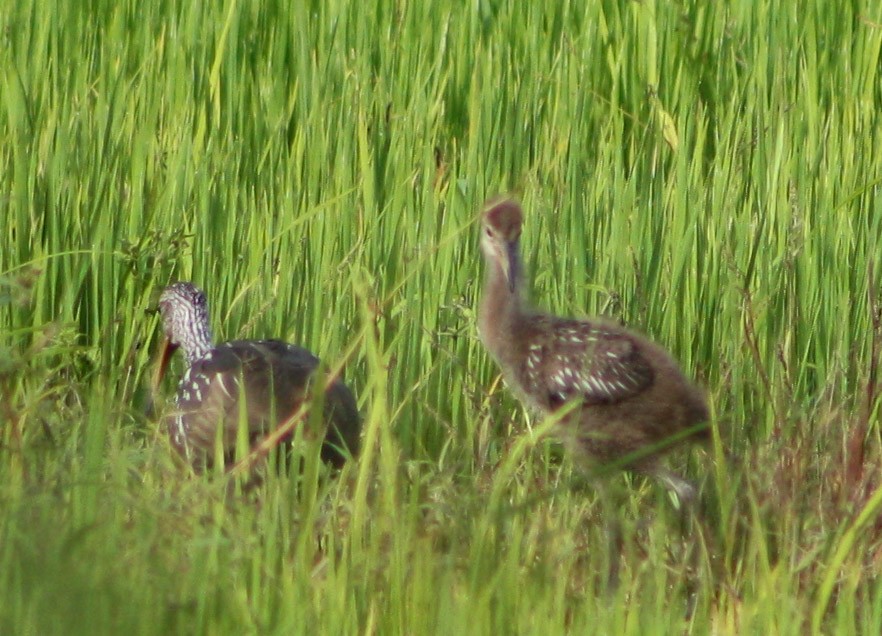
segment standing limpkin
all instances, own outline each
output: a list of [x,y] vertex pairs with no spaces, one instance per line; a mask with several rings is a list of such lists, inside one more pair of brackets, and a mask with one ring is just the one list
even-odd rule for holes
[[[312,382],[325,382],[325,378],[315,376],[320,360],[307,349],[276,340],[235,340],[216,345],[212,341],[206,295],[190,282],[178,282],[165,287],[159,302],[165,336],[157,372],[157,383],[162,378],[174,349],[181,348],[188,366],[178,386],[174,411],[165,421],[172,444],[183,457],[198,469],[211,465],[216,455],[216,444],[220,442],[225,464],[233,460],[241,422],[245,426],[249,442],[252,446],[295,414],[304,402],[313,398]],[[354,396],[342,381],[334,379],[324,393],[323,422],[327,428],[321,452],[322,460],[338,466],[358,451],[361,422]]]
[[658,478],[684,502],[691,500],[695,491],[689,482],[662,465],[660,455],[678,441],[708,438],[707,429],[699,426],[708,420],[708,409],[703,394],[686,379],[671,356],[659,346],[639,334],[604,320],[563,318],[527,309],[522,293],[524,272],[518,252],[523,220],[521,206],[512,200],[492,200],[483,212],[481,245],[486,261],[486,280],[479,312],[479,330],[482,341],[501,368],[508,383],[524,402],[545,416],[574,401],[578,401],[556,426],[554,433],[573,453],[578,465],[614,464]]

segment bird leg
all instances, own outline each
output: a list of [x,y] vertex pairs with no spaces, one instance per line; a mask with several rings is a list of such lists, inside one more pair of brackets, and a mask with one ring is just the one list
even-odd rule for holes
[[676,473],[658,464],[647,468],[641,468],[640,471],[657,479],[671,492],[675,495],[678,501],[680,528],[680,534],[684,548],[682,556],[685,568],[685,589],[687,593],[685,615],[688,619],[693,614],[698,600],[697,590],[701,587],[698,583],[699,573],[703,554],[708,552],[713,560],[714,546],[713,536],[706,524],[706,520],[700,508],[695,485]]
[[608,484],[596,483],[596,489],[601,505],[601,513],[603,517],[603,530],[607,540],[606,563],[606,595],[613,596],[617,592],[620,582],[620,575],[624,538],[619,511],[612,500]]
[[697,491],[695,486],[687,479],[661,465],[655,465],[648,469],[638,469],[638,472],[642,472],[657,479],[666,488],[676,496],[679,509],[682,511],[691,508],[694,504],[697,497]]

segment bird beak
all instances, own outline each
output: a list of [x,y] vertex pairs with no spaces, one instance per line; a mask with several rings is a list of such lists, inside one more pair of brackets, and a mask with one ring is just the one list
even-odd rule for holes
[[154,396],[158,394],[159,386],[166,372],[173,354],[178,345],[171,342],[167,336],[163,336],[163,340],[159,351],[157,355],[156,367],[154,375],[152,388]]
[[516,283],[518,274],[516,270],[519,256],[518,255],[518,245],[517,241],[509,241],[506,245],[506,257],[505,261],[504,272],[508,280],[510,293],[514,293],[516,289]]

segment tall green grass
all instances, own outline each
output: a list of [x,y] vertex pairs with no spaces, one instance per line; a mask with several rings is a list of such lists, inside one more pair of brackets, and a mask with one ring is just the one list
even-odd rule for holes
[[[398,2],[52,3],[36,1],[0,5],[0,631],[7,633],[733,633],[882,633],[879,389],[882,216],[882,11],[876,3],[668,2]],[[555,447],[539,440],[477,340],[474,317],[482,271],[474,222],[485,197],[514,191],[528,210],[523,242],[536,302],[560,314],[608,314],[645,331],[671,350],[708,391],[715,411],[718,448],[671,458],[702,485],[704,529],[682,525],[657,485],[614,477],[626,530],[621,587],[605,592],[607,545],[598,503]],[[256,493],[230,499],[223,479],[182,475],[161,433],[147,386],[158,326],[151,308],[161,287],[174,279],[191,279],[207,289],[220,338],[274,336],[305,344],[344,369],[365,417],[365,454],[338,476],[269,475]]]

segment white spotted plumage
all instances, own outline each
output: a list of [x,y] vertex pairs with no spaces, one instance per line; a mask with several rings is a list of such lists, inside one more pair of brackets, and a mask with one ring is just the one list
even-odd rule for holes
[[[169,285],[162,294],[159,304],[166,336],[171,344],[181,348],[187,363],[175,397],[175,410],[165,421],[174,446],[194,465],[204,465],[213,461],[220,439],[226,462],[234,451],[243,421],[250,442],[255,443],[294,414],[311,395],[310,382],[320,363],[319,359],[306,349],[276,340],[236,340],[213,345],[205,294],[191,283],[182,282]],[[323,459],[338,464],[345,458],[340,449],[358,450],[360,422],[354,396],[338,379],[330,384],[325,421],[328,426],[326,443],[322,450]]]
[[[509,198],[489,202],[482,215],[481,246],[486,262],[485,282],[478,314],[478,327],[481,340],[498,363],[507,381],[523,400],[545,416],[572,402],[575,409],[559,421],[556,434],[583,460],[619,462],[657,476],[682,497],[694,492],[688,483],[659,464],[660,449],[670,448],[669,438],[707,439],[707,433],[697,425],[707,421],[708,411],[704,396],[685,378],[670,355],[654,343],[639,334],[601,319],[580,320],[558,317],[529,310],[523,294],[525,283],[518,245],[523,227],[523,212],[519,204]],[[629,455],[642,453],[639,459],[628,461]]]
[[529,340],[524,348],[523,366],[507,373],[509,381],[517,387],[522,394],[532,393],[534,402],[537,387],[545,387],[548,402],[539,400],[539,406],[544,408],[574,399],[580,399],[587,403],[613,403],[634,395],[650,385],[653,378],[652,369],[642,357],[627,334],[606,329],[591,322],[572,319],[564,319],[538,314],[534,316]]

